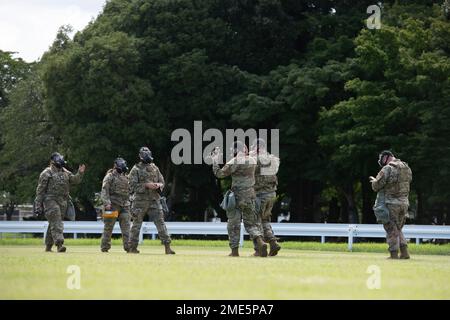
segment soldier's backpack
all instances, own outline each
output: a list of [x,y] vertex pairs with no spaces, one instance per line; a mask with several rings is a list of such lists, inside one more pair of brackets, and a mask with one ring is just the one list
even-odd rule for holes
[[398,170],[398,176],[394,177],[392,182],[392,186],[388,187],[388,194],[408,194],[410,190],[410,184],[412,180],[412,172],[410,168],[406,162],[400,161],[402,162],[396,163],[392,162],[387,165]]

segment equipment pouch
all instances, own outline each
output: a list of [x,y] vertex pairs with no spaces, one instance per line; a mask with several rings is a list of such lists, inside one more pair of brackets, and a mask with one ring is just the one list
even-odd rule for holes
[[226,211],[234,211],[236,207],[236,201],[234,192],[232,190],[228,190],[225,194],[223,198],[223,200],[220,205],[221,208]]
[[382,190],[378,192],[376,200],[374,205],[373,208],[378,223],[380,223],[384,224],[389,222],[389,210],[386,205],[385,200],[385,194],[383,190]]
[[74,206],[74,205],[71,199],[69,198],[67,205],[67,209],[65,215],[66,218],[70,221],[75,221],[76,213]]
[[167,205],[167,201],[165,196],[161,196],[160,199],[160,201],[163,213],[165,214],[163,215],[167,215],[169,213],[169,209]]
[[108,210],[110,211],[105,211],[102,215],[103,218],[118,218],[119,213],[120,212],[116,210],[112,211],[114,210]]

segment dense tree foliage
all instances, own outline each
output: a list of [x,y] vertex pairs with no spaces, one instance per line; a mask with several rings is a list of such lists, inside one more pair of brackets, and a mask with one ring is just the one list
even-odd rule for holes
[[365,23],[367,7],[374,1],[309,1],[287,0],[110,0],[97,19],[71,39],[69,27],[61,28],[53,45],[25,79],[19,71],[14,77],[2,72],[2,96],[7,91],[8,97],[1,113],[4,150],[0,156],[2,188],[16,194],[23,202],[32,199],[37,176],[55,147],[65,153],[73,167],[84,161],[88,166],[86,180],[75,193],[87,204],[99,189],[102,177],[116,156],[121,155],[132,164],[141,145],[150,146],[167,180],[170,202],[179,219],[201,220],[206,206],[217,207],[222,190],[207,165],[175,165],[170,161],[172,131],[178,128],[193,130],[194,120],[203,120],[203,128],[276,128],[280,129],[280,195],[291,198],[291,214],[294,221],[315,222],[375,222],[371,207],[374,199],[367,177],[377,173],[377,153],[383,149],[391,149],[412,167],[414,174],[411,208],[422,223],[436,215],[449,223],[450,188],[447,182],[450,171],[450,135],[448,123],[450,116],[450,23],[444,6],[428,0],[382,2],[381,29],[368,30]]

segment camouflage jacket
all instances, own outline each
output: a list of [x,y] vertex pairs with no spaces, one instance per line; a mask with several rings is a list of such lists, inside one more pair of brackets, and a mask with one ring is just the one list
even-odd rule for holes
[[407,163],[403,162],[399,159],[395,159],[382,168],[378,174],[375,181],[372,182],[372,189],[376,192],[383,190],[385,191],[386,204],[405,204],[409,205],[409,200],[408,200],[410,188],[410,184],[412,180],[412,172]]
[[48,166],[40,175],[36,192],[36,196],[35,203],[39,206],[44,200],[49,199],[62,199],[63,201],[68,200],[69,197],[70,185],[78,184],[82,181],[83,174],[79,172],[75,175],[66,169],[61,167],[61,169],[57,168],[53,165]]
[[160,195],[158,190],[153,190],[145,188],[145,183],[159,183],[163,184],[160,190],[164,189],[164,179],[159,169],[154,163],[149,164],[139,163],[134,165],[130,172],[128,176],[130,185],[131,192],[135,200],[160,200]]
[[237,197],[241,196],[244,197],[254,198],[255,172],[256,167],[257,163],[255,158],[250,156],[243,155],[239,155],[228,162],[220,169],[218,162],[213,162],[213,171],[214,175],[218,178],[223,178],[228,176],[232,176],[232,185],[231,189],[235,192]]
[[279,168],[280,160],[279,158],[271,154],[266,152],[267,153],[259,153],[257,156],[257,166],[255,172],[255,193],[263,193],[276,192],[278,183],[277,174]]
[[128,178],[125,174],[119,174],[116,170],[112,169],[107,172],[107,173],[103,180],[102,186],[101,197],[103,201],[104,205],[114,205],[122,207],[129,205],[129,199],[130,189],[129,185]]

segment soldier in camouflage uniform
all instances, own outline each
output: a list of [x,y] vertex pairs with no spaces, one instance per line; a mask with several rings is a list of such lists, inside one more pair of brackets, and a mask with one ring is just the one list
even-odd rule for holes
[[[257,165],[255,173],[255,191],[257,199],[259,203],[259,211],[258,213],[261,217],[262,224],[264,235],[264,240],[270,244],[269,256],[276,256],[281,248],[277,241],[270,224],[273,206],[276,200],[276,192],[278,183],[277,174],[280,162],[279,158],[267,152],[265,140],[261,139],[258,139],[253,143],[251,155],[257,158]],[[256,249],[256,242],[255,244],[255,255],[259,255]]]
[[35,206],[37,212],[44,212],[49,224],[46,234],[45,243],[47,252],[51,251],[53,244],[56,244],[58,253],[67,251],[63,245],[64,241],[63,232],[63,220],[67,209],[69,197],[69,191],[71,185],[80,183],[85,170],[85,165],[80,165],[77,174],[73,174],[64,168],[65,162],[63,156],[58,153],[53,153],[50,160],[50,165],[40,175],[36,191]]
[[232,186],[231,188],[235,195],[236,199],[236,208],[235,212],[227,213],[229,219],[227,225],[230,242],[231,252],[230,256],[239,256],[238,248],[239,244],[240,232],[241,214],[243,219],[245,228],[251,239],[254,239],[260,256],[267,257],[267,245],[263,240],[263,235],[261,221],[255,210],[255,204],[256,198],[254,189],[255,179],[256,159],[248,155],[247,147],[243,143],[238,141],[233,146],[233,151],[234,157],[220,169],[219,164],[219,151],[217,148],[210,159],[212,159],[213,171],[217,178],[232,177]]
[[390,256],[391,259],[398,259],[398,253],[400,248],[400,259],[409,259],[409,254],[407,248],[407,243],[402,231],[408,211],[409,203],[409,198],[410,184],[412,180],[412,172],[407,163],[395,158],[392,152],[388,151],[380,152],[378,164],[382,167],[376,178],[370,177],[372,189],[376,192],[384,189],[385,197],[385,202],[389,212],[389,222],[384,224],[384,228],[387,233],[387,242],[389,246]]
[[[128,178],[126,175],[128,168],[125,160],[121,158],[117,158],[114,162],[114,168],[108,171],[103,180],[101,196],[106,211],[119,211],[118,219],[122,234],[123,246],[124,250],[128,252],[128,246],[130,230],[130,219],[129,212],[130,208],[129,197],[130,192]],[[108,252],[111,247],[111,238],[113,229],[117,218],[103,217],[104,229],[101,244],[101,252]]]
[[171,239],[168,233],[164,220],[164,216],[160,200],[160,195],[164,187],[164,179],[158,167],[153,162],[152,152],[146,147],[142,147],[139,152],[140,162],[133,167],[129,175],[129,179],[132,196],[132,204],[131,213],[133,221],[129,243],[129,253],[140,253],[137,249],[141,227],[144,217],[148,214],[155,224],[157,228],[159,237],[164,245],[166,254],[176,254],[170,247]]

